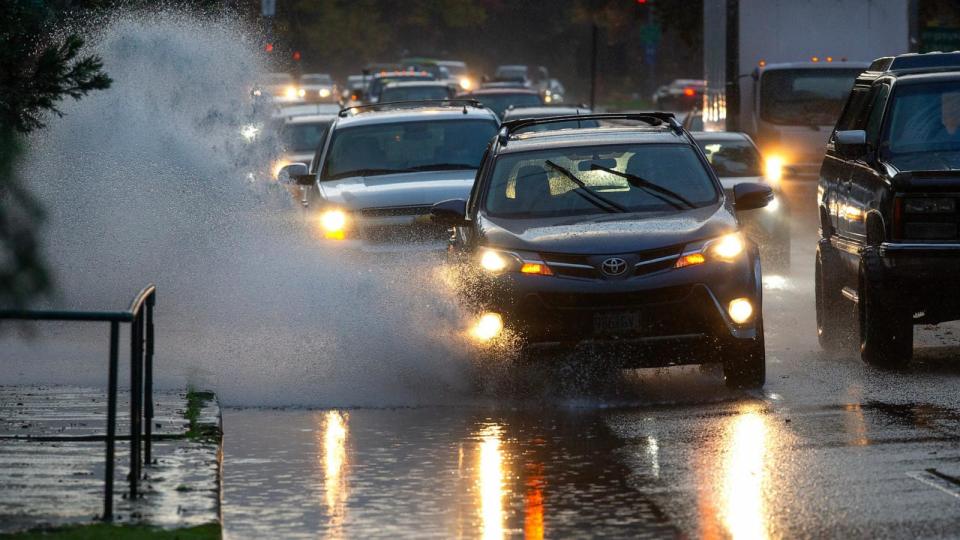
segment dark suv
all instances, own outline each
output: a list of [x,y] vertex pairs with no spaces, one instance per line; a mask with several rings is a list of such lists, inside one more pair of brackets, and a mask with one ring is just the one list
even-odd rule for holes
[[879,58],[857,79],[828,144],[820,175],[818,194],[821,233],[816,256],[816,295],[818,335],[823,348],[839,348],[846,340],[854,312],[859,316],[859,337],[861,357],[869,363],[888,366],[904,365],[912,359],[913,325],[960,319],[960,211],[960,53],[928,53]]
[[[546,349],[568,350],[586,343],[595,351],[608,350],[621,367],[645,367],[722,362],[728,385],[740,387],[762,387],[765,375],[760,262],[756,246],[740,233],[735,211],[761,208],[773,197],[769,186],[745,183],[737,185],[729,199],[698,145],[669,113],[564,116],[506,121],[486,152],[468,200],[449,200],[433,206],[434,220],[454,227],[450,252],[458,271],[461,296],[478,315],[473,335],[480,341],[494,341],[502,332],[519,338],[524,354]],[[584,127],[555,130],[530,129],[547,122],[574,126],[579,119]],[[586,121],[602,121],[600,127],[586,127]]]

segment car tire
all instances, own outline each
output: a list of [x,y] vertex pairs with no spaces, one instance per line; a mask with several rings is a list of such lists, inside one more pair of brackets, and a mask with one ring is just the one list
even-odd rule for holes
[[762,318],[757,323],[757,336],[752,339],[735,339],[728,343],[721,351],[723,362],[723,372],[726,385],[731,388],[744,389],[761,389],[765,382],[765,348]]
[[862,360],[871,365],[887,368],[901,368],[907,365],[912,358],[913,342],[913,328],[912,313],[902,305],[894,287],[885,286],[881,259],[875,248],[867,247],[861,255],[858,292],[858,303],[860,350]]
[[815,293],[816,317],[818,341],[823,349],[830,352],[838,352],[852,345],[853,336],[850,330],[853,320],[851,303],[842,296],[842,287],[840,261],[837,253],[827,240],[821,240],[817,245],[815,265]]

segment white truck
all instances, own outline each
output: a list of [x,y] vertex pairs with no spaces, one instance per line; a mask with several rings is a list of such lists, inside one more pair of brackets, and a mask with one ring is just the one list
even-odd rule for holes
[[705,130],[746,131],[755,141],[772,169],[784,168],[796,175],[816,175],[823,159],[825,146],[856,77],[876,58],[910,52],[915,41],[916,0],[704,0],[704,68],[707,85],[703,100],[702,114]]

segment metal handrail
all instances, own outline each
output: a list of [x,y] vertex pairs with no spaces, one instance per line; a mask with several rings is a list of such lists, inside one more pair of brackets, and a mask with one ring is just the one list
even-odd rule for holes
[[138,485],[142,474],[142,465],[149,465],[152,459],[153,390],[154,312],[156,297],[156,287],[150,283],[136,295],[126,311],[84,311],[0,309],[0,320],[68,321],[73,322],[110,322],[110,338],[105,475],[103,521],[110,521],[113,517],[113,497],[119,343],[119,323],[130,323],[130,377],[131,412],[130,417],[130,455],[129,498],[134,501],[139,495]]

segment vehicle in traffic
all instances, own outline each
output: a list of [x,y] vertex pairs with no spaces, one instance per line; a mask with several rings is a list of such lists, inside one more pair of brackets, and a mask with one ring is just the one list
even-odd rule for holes
[[461,61],[451,60],[439,60],[435,63],[445,68],[449,74],[449,77],[455,81],[462,91],[467,91],[472,90],[477,86],[477,82],[474,76],[472,76],[466,63]]
[[275,176],[283,183],[291,184],[290,179],[285,176],[281,179],[280,174],[283,167],[292,163],[305,163],[309,166],[318,150],[322,144],[331,125],[336,118],[336,115],[302,115],[285,118],[279,129],[279,137],[283,152],[274,169]]
[[764,208],[758,210],[738,212],[742,230],[758,244],[765,268],[787,269],[790,265],[791,231],[790,208],[781,190],[782,164],[772,160],[765,163],[757,147],[746,134],[737,132],[693,132],[692,135],[697,142],[720,181],[727,196],[732,197],[735,186],[742,183],[755,183],[769,185],[775,195]]
[[379,102],[413,101],[432,100],[441,100],[453,98],[456,94],[456,89],[445,82],[416,81],[412,82],[392,82],[385,85],[380,93]]
[[269,73],[262,76],[255,85],[254,93],[262,92],[267,94],[273,98],[275,102],[284,103],[288,103],[302,101],[305,94],[296,84],[293,76],[288,73]]
[[316,73],[314,74],[305,74],[300,77],[300,88],[304,93],[303,97],[306,102],[339,102],[338,88],[329,74]]
[[597,121],[632,121],[634,125],[532,132],[522,129],[532,124],[579,120],[568,116],[505,122],[486,154],[469,198],[439,202],[431,212],[437,222],[454,228],[449,251],[452,263],[459,269],[461,298],[477,315],[474,337],[490,344],[502,334],[519,339],[523,357],[539,351],[568,350],[582,344],[609,353],[616,367],[644,367],[721,362],[728,385],[753,388],[764,384],[765,370],[760,259],[755,245],[739,231],[735,213],[762,208],[773,194],[768,185],[740,183],[729,199],[696,142],[669,113],[588,115]]
[[854,312],[858,317],[860,356],[870,364],[891,367],[903,366],[912,359],[914,324],[933,324],[960,319],[960,298],[956,277],[960,271],[960,86],[960,53],[929,53],[880,58],[858,77],[828,144],[818,186],[820,237],[817,248],[815,280],[818,335],[824,349],[837,349],[845,343]]
[[523,107],[540,106],[544,104],[541,94],[533,90],[522,88],[482,88],[469,93],[461,94],[459,98],[477,100],[496,113],[501,119],[506,110],[511,107]]
[[425,71],[384,71],[374,74],[369,80],[368,86],[367,86],[363,100],[368,103],[376,103],[380,101],[380,94],[384,86],[390,83],[401,82],[418,82],[433,81],[437,78],[432,74]]
[[271,115],[274,118],[288,118],[298,116],[313,116],[317,115],[336,116],[342,108],[338,103],[304,103],[302,104],[288,105],[277,108]]
[[747,133],[756,143],[765,157],[776,156],[796,175],[813,179],[817,175],[827,142],[855,78],[876,57],[910,51],[911,0],[892,0],[881,2],[870,0],[804,0],[743,0],[733,3],[722,0],[704,0],[704,60],[707,89],[702,109],[707,131],[739,131]]
[[658,88],[653,97],[654,101],[659,109],[678,111],[685,111],[701,105],[706,87],[706,81],[699,79],[676,79],[671,82]]
[[[594,112],[587,107],[578,105],[553,104],[534,107],[510,107],[504,113],[503,122],[526,119],[542,118],[556,116],[574,116],[589,115]],[[582,120],[574,120],[566,122],[556,122],[534,123],[524,127],[525,131],[540,131],[564,129],[600,127],[600,120],[586,118]]]
[[315,158],[309,166],[304,162],[289,165],[283,170],[295,183],[306,187],[302,201],[316,217],[317,225],[322,237],[333,240],[360,240],[368,243],[434,241],[444,238],[445,230],[430,221],[429,212],[433,204],[444,199],[467,197],[485,149],[496,132],[499,122],[493,113],[475,101],[447,100],[438,102],[411,102],[353,107],[342,111],[332,124]]

